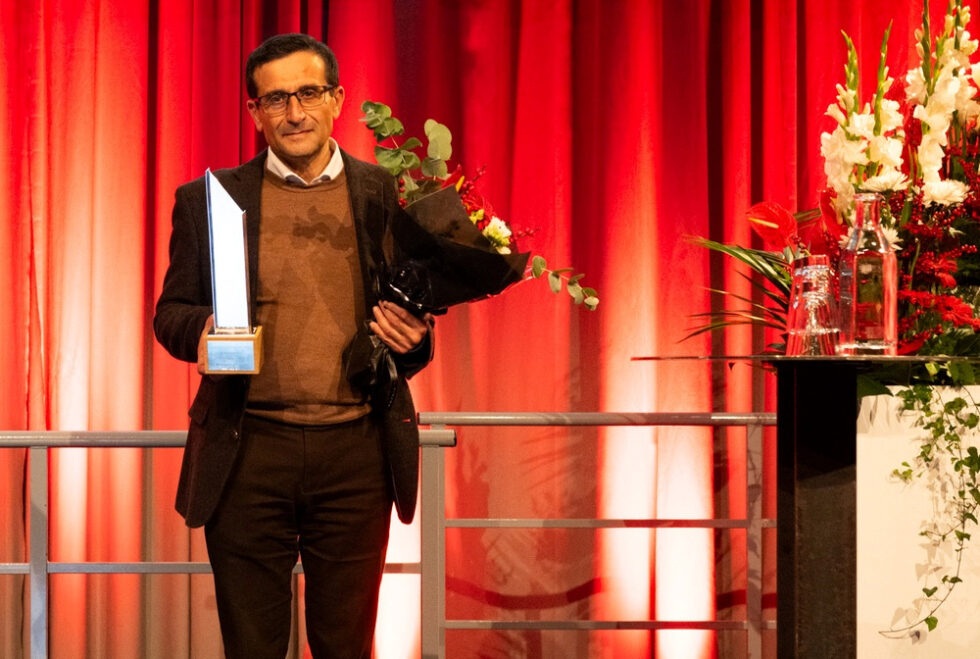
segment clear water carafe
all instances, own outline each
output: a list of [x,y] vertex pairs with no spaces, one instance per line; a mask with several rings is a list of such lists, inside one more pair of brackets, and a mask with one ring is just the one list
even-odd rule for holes
[[882,231],[879,215],[880,197],[872,193],[860,193],[855,196],[855,214],[853,226],[846,245],[842,251],[840,263],[840,340],[837,351],[840,355],[895,355],[897,346],[897,260],[893,249]]

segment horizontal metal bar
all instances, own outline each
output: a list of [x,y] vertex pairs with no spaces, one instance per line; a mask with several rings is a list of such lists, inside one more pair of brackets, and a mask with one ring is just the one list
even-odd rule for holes
[[30,563],[0,563],[0,575],[30,574]]
[[[205,562],[48,562],[48,574],[211,574],[210,564]],[[407,574],[421,574],[420,563],[390,563],[385,565],[384,573]],[[9,573],[12,574],[28,574],[28,564],[10,564],[24,567],[23,571]],[[302,574],[303,570],[301,562],[293,568],[293,574]],[[0,569],[0,574],[5,573]]]
[[206,574],[211,572],[210,565],[206,562],[48,562],[48,574]]
[[776,415],[772,413],[625,413],[600,412],[421,412],[418,416],[420,424],[426,425],[530,426],[727,426],[776,425]]
[[527,621],[467,620],[447,620],[445,624],[447,630],[572,630],[591,631],[614,630],[692,630],[743,631],[749,628],[748,621],[668,621],[646,620],[616,621],[587,621],[583,620]]
[[0,435],[0,448],[17,448],[38,447],[59,448],[76,447],[89,448],[108,447],[159,448],[184,447],[187,431],[2,431]]
[[[1,431],[0,436],[0,448],[115,448],[175,448],[184,446],[186,439],[186,431]],[[449,447],[456,446],[456,431],[452,429],[424,429],[420,430],[420,445]]]
[[[588,518],[542,519],[520,518],[457,518],[446,520],[446,528],[719,528],[748,528],[749,522],[743,519],[600,519]],[[775,527],[775,520],[765,520],[771,522]]]

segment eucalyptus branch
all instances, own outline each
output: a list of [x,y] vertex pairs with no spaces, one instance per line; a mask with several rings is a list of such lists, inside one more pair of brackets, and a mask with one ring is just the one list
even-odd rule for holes
[[583,305],[590,310],[594,310],[600,302],[595,289],[581,286],[579,282],[585,274],[568,275],[567,273],[573,272],[573,268],[548,269],[546,259],[539,255],[532,256],[531,264],[526,274],[535,279],[547,276],[547,280],[552,291],[557,294],[564,287],[576,305]]

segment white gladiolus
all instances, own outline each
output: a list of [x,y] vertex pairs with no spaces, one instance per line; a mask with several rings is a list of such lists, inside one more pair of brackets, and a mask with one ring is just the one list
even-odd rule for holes
[[851,115],[847,128],[851,135],[870,140],[874,135],[875,118],[870,112],[870,108],[866,106],[864,113],[855,113]]
[[925,100],[926,90],[924,76],[921,69],[917,67],[909,70],[906,76],[906,96],[908,100],[920,104]]
[[903,144],[901,140],[880,136],[875,136],[870,141],[868,155],[870,161],[876,162],[887,168],[897,168],[901,166],[903,161],[902,158]]
[[890,99],[883,99],[881,103],[881,130],[883,134],[902,128],[903,123],[903,116],[898,102]]
[[825,114],[833,119],[840,125],[846,125],[847,119],[837,103],[834,103],[829,105]]

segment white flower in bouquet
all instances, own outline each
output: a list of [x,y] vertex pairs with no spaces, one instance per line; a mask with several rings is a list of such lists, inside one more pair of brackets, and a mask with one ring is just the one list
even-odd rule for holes
[[897,169],[901,167],[903,161],[902,156],[903,147],[904,147],[902,139],[897,137],[896,138],[880,136],[875,136],[870,140],[868,154],[870,160],[879,163],[882,168],[887,169]]
[[506,223],[497,216],[493,216],[488,224],[483,230],[483,234],[491,243],[499,254],[509,254],[510,250],[509,246],[512,233]]
[[947,180],[936,180],[926,182],[923,186],[923,203],[928,204],[935,204],[948,206],[962,203],[966,197],[968,190],[967,185],[961,181]]
[[861,186],[863,190],[871,192],[884,192],[905,190],[908,186],[908,179],[903,173],[895,169],[889,168],[882,171],[875,176],[865,180]]
[[899,236],[898,230],[896,227],[882,223],[881,226],[882,231],[887,241],[894,251],[900,251],[902,247],[902,240]]

